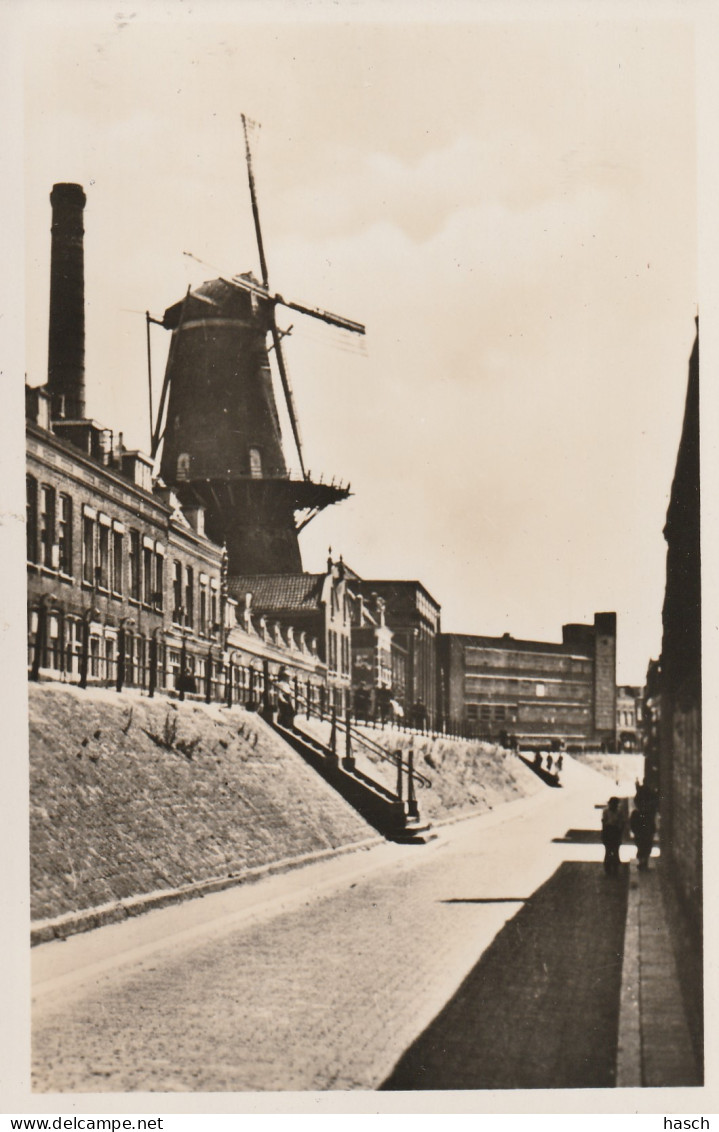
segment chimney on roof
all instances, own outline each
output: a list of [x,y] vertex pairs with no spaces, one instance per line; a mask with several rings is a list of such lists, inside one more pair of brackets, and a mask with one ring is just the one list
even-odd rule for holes
[[81,185],[69,183],[54,184],[50,197],[52,208],[50,306],[48,368],[48,389],[52,397],[53,417],[64,416],[71,421],[85,418],[84,354],[85,350],[83,215],[86,197]]

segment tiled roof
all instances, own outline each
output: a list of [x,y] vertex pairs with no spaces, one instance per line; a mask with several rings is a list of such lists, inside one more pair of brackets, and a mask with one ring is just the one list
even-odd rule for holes
[[243,604],[246,593],[252,593],[252,609],[259,613],[277,613],[285,611],[314,611],[318,609],[324,575],[318,574],[302,573],[289,575],[246,575],[232,576],[228,578],[228,588],[230,595]]

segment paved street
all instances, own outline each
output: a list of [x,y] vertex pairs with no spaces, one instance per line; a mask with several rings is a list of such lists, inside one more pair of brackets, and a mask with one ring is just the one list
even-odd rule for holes
[[[290,1090],[408,1088],[612,1085],[626,883],[603,878],[600,845],[583,831],[597,829],[596,803],[605,801],[613,784],[579,768],[565,790],[548,790],[479,818],[439,829],[437,839],[424,846],[382,845],[60,942],[34,949],[34,1089],[44,1092]],[[465,979],[480,980],[487,1024],[505,1014],[495,1076],[483,1082],[436,1077],[427,1053],[451,1047],[447,1064],[460,1065],[462,1046],[492,1044],[493,1026],[477,1023],[472,996],[453,998]],[[559,1012],[567,1024],[547,1055],[546,1020]],[[578,1048],[574,1011],[588,1036]],[[521,946],[525,928],[532,946]]]

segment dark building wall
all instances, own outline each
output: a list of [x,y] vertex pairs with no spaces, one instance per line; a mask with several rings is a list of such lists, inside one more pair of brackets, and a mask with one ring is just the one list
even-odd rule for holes
[[662,821],[662,849],[685,907],[698,930],[701,919],[702,869],[701,710],[701,590],[699,416],[699,350],[698,331],[690,359],[685,414],[664,533],[667,544],[666,576],[660,680],[661,706],[659,781]]
[[642,709],[642,744],[644,756],[644,781],[652,791],[659,792],[659,782],[661,750],[661,660],[650,660],[648,664]]

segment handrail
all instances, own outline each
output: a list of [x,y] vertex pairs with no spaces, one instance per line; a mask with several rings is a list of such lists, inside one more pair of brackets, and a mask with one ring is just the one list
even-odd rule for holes
[[[350,724],[350,735],[373,751],[384,761],[388,762],[395,769],[397,765],[396,753],[400,754],[401,765],[404,772],[409,774],[409,765],[402,755],[401,749],[391,753],[387,751],[380,745],[358,731],[354,725]],[[413,777],[422,787],[432,788],[432,781],[413,765],[412,770]],[[337,728],[346,733],[347,725],[346,720],[340,716],[336,716],[335,721]],[[318,711],[318,717],[324,721],[330,721],[333,713]]]
[[[396,759],[379,744],[369,738],[359,731],[355,726],[350,724],[350,736],[358,740],[384,760],[396,767]],[[431,780],[419,771],[413,765],[412,770],[413,776],[420,785],[431,788],[432,784]],[[402,757],[402,766],[408,773],[409,767]],[[346,730],[346,725],[345,721],[338,721]],[[401,749],[397,749],[401,755]]]

